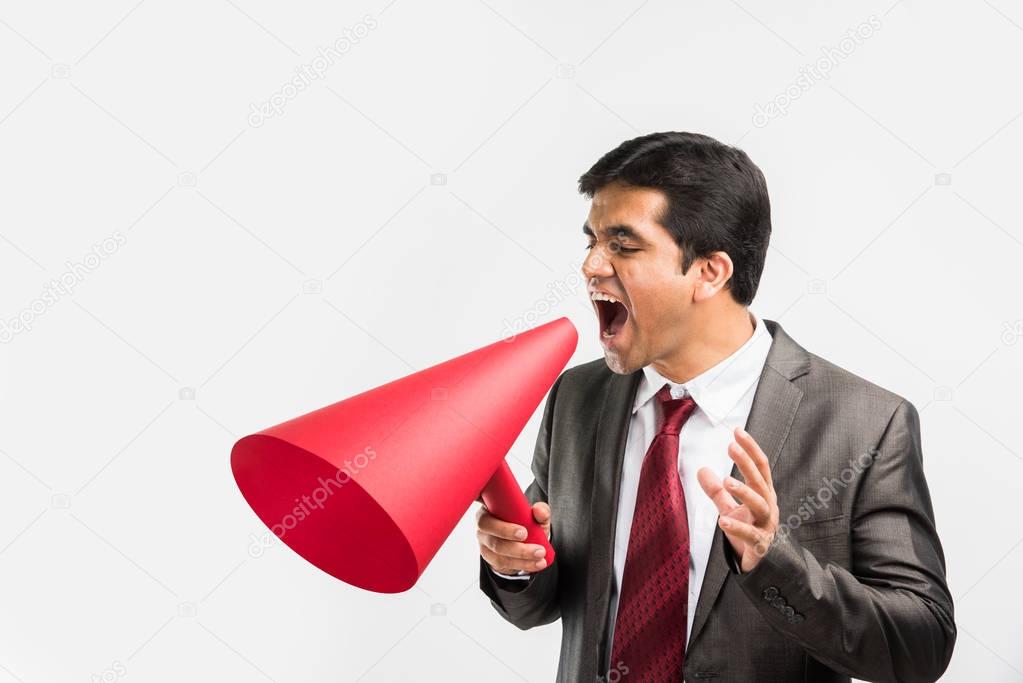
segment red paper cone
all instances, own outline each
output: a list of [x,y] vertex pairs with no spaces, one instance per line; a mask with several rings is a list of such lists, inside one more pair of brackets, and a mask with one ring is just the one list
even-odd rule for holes
[[578,332],[567,318],[560,319],[471,352],[246,437],[236,442],[231,455],[232,472],[243,496],[262,521],[289,547],[320,569],[352,585],[372,591],[392,593],[410,589],[471,504],[487,486],[486,502],[492,514],[529,527],[529,541],[546,545],[550,564],[554,553],[531,516],[528,503],[508,471],[503,458],[575,350]]

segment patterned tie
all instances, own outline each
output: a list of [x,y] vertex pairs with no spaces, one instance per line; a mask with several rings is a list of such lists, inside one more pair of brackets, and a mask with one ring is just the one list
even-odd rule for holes
[[643,461],[619,599],[612,649],[611,668],[627,666],[630,679],[652,683],[680,683],[683,679],[688,602],[690,541],[684,492],[678,471],[679,433],[684,423],[697,406],[690,396],[672,400],[667,383],[657,394],[664,416],[661,428],[655,436]]

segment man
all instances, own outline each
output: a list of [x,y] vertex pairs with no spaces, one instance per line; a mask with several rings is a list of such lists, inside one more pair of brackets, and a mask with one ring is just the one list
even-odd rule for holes
[[580,180],[580,191],[593,200],[584,231],[589,252],[583,266],[599,325],[604,358],[564,371],[549,392],[531,466],[535,479],[525,492],[558,554],[549,568],[538,546],[521,542],[520,528],[479,510],[477,532],[481,553],[480,586],[500,615],[523,630],[562,619],[563,636],[557,681],[850,681],[935,681],[946,669],[957,637],[944,560],[923,469],[918,412],[907,400],[804,350],[774,321],[760,319],[749,310],[762,274],[771,229],[767,182],[745,153],[703,135],[671,132],[631,139],[603,157]]

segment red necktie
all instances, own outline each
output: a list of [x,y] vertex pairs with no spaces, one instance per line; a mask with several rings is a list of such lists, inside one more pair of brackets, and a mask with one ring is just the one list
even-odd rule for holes
[[667,383],[657,394],[664,416],[661,427],[655,436],[643,461],[619,599],[610,664],[611,669],[627,665],[629,677],[648,683],[680,683],[683,679],[688,602],[690,541],[684,492],[678,470],[679,430],[697,406],[689,395],[673,400]]

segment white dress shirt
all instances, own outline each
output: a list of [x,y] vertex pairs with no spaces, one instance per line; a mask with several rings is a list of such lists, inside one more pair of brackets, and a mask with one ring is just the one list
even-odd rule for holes
[[[680,398],[689,393],[698,406],[684,424],[680,433],[679,471],[685,495],[690,537],[689,597],[686,639],[692,630],[695,610],[717,524],[718,509],[702,490],[697,479],[698,469],[709,467],[722,479],[730,473],[733,463],[727,452],[735,427],[745,427],[759,380],[773,339],[766,327],[752,311],[748,311],[755,330],[750,338],[731,355],[683,385],[666,379],[650,366],[645,367],[636,394],[625,451],[619,493],[613,565],[613,579],[607,642],[612,643],[618,605],[618,594],[624,570],[643,460],[663,418],[655,394],[667,383],[673,398]],[[528,580],[528,575],[513,576],[494,573],[505,578]]]

